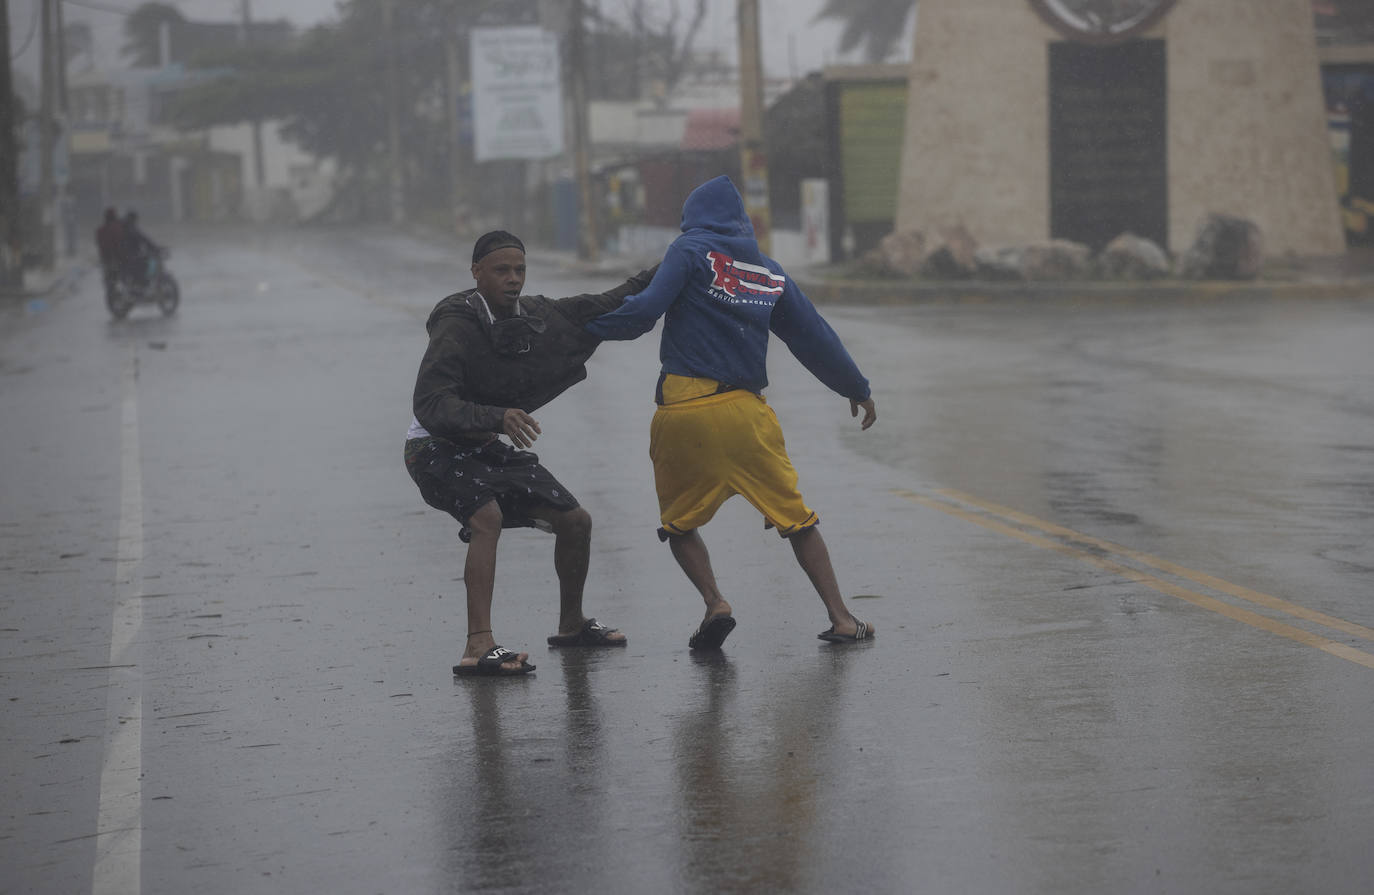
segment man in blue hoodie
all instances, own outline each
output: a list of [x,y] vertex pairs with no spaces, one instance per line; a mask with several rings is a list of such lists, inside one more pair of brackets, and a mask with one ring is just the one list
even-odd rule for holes
[[862,429],[868,429],[878,418],[868,383],[835,333],[778,263],[761,253],[740,194],[728,177],[720,176],[696,188],[684,203],[680,236],[671,244],[650,284],[618,308],[589,322],[585,329],[601,339],[633,339],[651,330],[662,315],[661,364],[650,445],[662,525],[658,532],[706,603],[706,616],[688,642],[691,649],[718,649],[735,625],[731,607],[718,588],[706,546],[698,531],[733,494],[742,494],[790,544],[826,608],[832,626],[817,637],[838,644],[871,639],[875,628],[853,617],[843,601],[816,514],[803,501],[777,418],[761,394],[766,385],[766,354],[770,331],[778,335],[803,365],[825,385],[850,401],[852,417],[863,408]]

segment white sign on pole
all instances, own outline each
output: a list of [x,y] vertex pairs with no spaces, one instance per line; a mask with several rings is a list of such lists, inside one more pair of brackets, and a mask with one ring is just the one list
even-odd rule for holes
[[829,192],[827,179],[808,178],[801,181],[801,212],[803,231],[804,258],[807,264],[828,264],[830,260]]
[[561,77],[557,36],[537,26],[475,27],[471,31],[471,56],[473,95],[474,155],[477,161],[508,159],[544,159],[562,153],[564,146]]

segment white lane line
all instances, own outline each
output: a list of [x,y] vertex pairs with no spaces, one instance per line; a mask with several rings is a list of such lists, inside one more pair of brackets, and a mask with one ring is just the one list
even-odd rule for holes
[[121,503],[115,571],[116,599],[112,622],[106,716],[105,747],[100,784],[95,864],[92,881],[92,895],[135,895],[141,891],[141,787],[142,679],[139,644],[143,620],[142,605],[143,513],[137,392],[138,360],[136,349],[131,349],[122,378]]

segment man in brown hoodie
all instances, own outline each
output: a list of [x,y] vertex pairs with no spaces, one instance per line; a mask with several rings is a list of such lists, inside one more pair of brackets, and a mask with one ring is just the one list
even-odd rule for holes
[[531,413],[586,377],[585,363],[602,340],[584,331],[584,323],[614,308],[649,284],[654,270],[643,271],[610,291],[558,299],[521,295],[526,271],[524,243],[506,231],[493,231],[477,239],[470,268],[477,287],[441,299],[427,321],[429,343],[419,370],[413,400],[414,417],[405,444],[406,466],[427,504],[452,514],[463,526],[461,537],[469,542],[464,571],[468,632],[463,658],[452,670],[458,676],[515,675],[535,670],[527,655],[498,646],[492,632],[491,609],[498,541],[503,528],[535,527],[555,534],[554,561],[560,584],[559,632],[547,639],[551,646],[620,646],[626,636],[583,615],[582,601],[590,551],[591,517],[578,501],[528,450],[541,431]]

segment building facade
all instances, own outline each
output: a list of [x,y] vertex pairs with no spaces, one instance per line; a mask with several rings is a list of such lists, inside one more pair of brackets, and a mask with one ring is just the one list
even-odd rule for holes
[[914,40],[895,227],[907,231],[962,225],[984,244],[1016,244],[1062,236],[1102,244],[1126,229],[1151,236],[1173,253],[1188,247],[1205,215],[1216,212],[1244,217],[1260,225],[1268,253],[1333,254],[1345,250],[1310,0],[1137,0],[1114,8],[1148,12],[1143,30],[1120,39],[1072,39],[1049,15],[1070,16],[1079,5],[1048,0],[922,0]]

